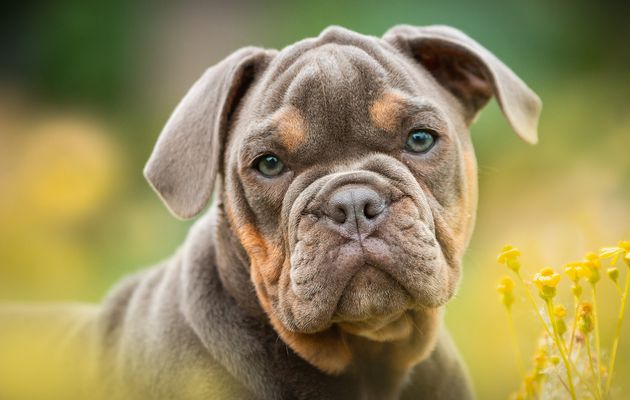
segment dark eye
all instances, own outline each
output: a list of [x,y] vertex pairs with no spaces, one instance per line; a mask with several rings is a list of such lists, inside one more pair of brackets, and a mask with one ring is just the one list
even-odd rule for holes
[[427,130],[415,130],[410,132],[410,133],[405,144],[405,149],[410,152],[415,153],[426,153],[432,148],[436,141],[435,135],[431,132]]
[[270,177],[274,177],[280,175],[284,170],[284,165],[281,160],[277,156],[267,154],[260,157],[255,161],[254,166],[257,170],[265,176]]

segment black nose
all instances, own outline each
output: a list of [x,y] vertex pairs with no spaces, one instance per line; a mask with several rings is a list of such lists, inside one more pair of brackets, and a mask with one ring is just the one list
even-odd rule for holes
[[365,186],[351,185],[347,185],[335,191],[330,197],[325,207],[324,213],[328,215],[337,228],[340,228],[347,233],[352,234],[357,233],[361,236],[367,235],[373,231],[379,223],[381,218],[377,218],[387,209],[385,200],[377,191]]

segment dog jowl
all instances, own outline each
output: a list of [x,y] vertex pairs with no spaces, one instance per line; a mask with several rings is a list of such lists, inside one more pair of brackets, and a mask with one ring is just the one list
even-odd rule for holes
[[[461,260],[473,229],[477,198],[476,162],[468,129],[479,111],[494,95],[515,133],[534,144],[541,101],[504,63],[467,36],[453,28],[396,26],[380,38],[365,36],[337,27],[326,29],[319,37],[299,42],[280,51],[249,47],[235,52],[205,73],[184,98],[168,122],[144,171],[149,181],[175,215],[186,219],[198,215],[209,202],[217,176],[220,184],[213,213],[219,242],[225,247],[239,247],[227,258],[247,271],[247,282],[237,278],[223,279],[222,284],[244,305],[250,292],[234,285],[254,288],[255,303],[281,340],[306,362],[324,374],[340,376],[374,360],[397,376],[392,393],[399,394],[404,377],[431,354],[440,338],[440,310],[454,294],[461,275]],[[234,275],[219,264],[220,273]]]

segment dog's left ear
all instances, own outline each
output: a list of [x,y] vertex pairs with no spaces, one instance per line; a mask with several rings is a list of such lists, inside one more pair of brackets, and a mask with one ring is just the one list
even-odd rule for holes
[[238,104],[254,80],[267,65],[276,51],[252,47],[247,47],[237,51],[206,71],[192,87],[178,105],[167,122],[144,169],[144,175],[150,184],[175,216],[183,219],[195,217],[205,208],[212,194],[215,178],[220,167],[226,136]]
[[452,93],[464,106],[467,122],[472,122],[479,111],[495,95],[503,113],[515,132],[525,141],[532,144],[537,143],[537,127],[542,104],[538,96],[511,70],[490,52],[465,34],[458,30],[447,26],[438,26],[416,27],[405,25],[398,25],[386,32],[383,39],[405,53],[410,55],[427,69],[439,83]]

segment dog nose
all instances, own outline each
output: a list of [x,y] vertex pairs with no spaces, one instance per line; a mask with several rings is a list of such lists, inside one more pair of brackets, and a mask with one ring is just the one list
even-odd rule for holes
[[386,201],[378,192],[366,186],[348,185],[335,191],[330,198],[327,203],[324,211],[338,227],[343,229],[349,233],[358,233],[362,235],[371,233],[380,220],[379,215],[383,214],[386,208]]

